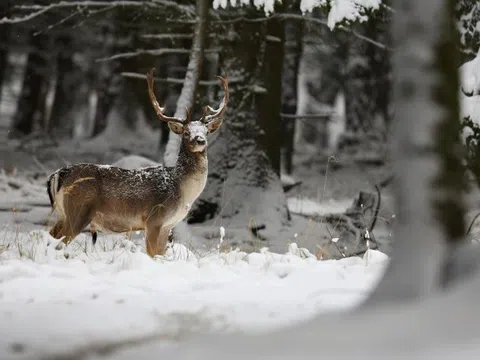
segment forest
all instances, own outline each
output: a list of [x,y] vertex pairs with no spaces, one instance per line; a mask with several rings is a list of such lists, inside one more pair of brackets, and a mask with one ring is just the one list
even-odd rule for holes
[[[473,308],[479,292],[480,136],[480,4],[472,0],[178,0],[5,0],[0,6],[0,308],[7,322],[0,329],[1,358],[44,359],[144,358],[213,359],[217,358],[306,357],[323,352],[327,358],[437,356],[474,358],[478,352],[477,311]],[[397,341],[412,348],[400,350]]]

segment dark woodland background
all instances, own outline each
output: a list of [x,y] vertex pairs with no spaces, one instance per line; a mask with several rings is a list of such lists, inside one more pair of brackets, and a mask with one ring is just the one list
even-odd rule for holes
[[[374,211],[378,191],[384,191],[388,198],[391,175],[388,145],[393,114],[391,54],[393,50],[390,25],[393,12],[388,1],[377,11],[368,14],[368,21],[340,24],[332,31],[327,25],[328,7],[302,16],[299,0],[284,0],[269,17],[253,6],[213,10],[210,0],[186,1],[64,1],[56,4],[46,0],[4,1],[0,7],[0,124],[2,130],[0,166],[8,173],[14,168],[44,170],[37,178],[67,163],[80,162],[112,163],[127,154],[137,154],[162,163],[169,137],[168,127],[158,120],[148,99],[145,75],[150,68],[155,67],[157,98],[167,106],[167,115],[173,115],[183,87],[194,88],[194,117],[206,103],[215,106],[221,96],[216,75],[228,76],[231,92],[231,100],[224,127],[209,145],[209,178],[207,187],[190,214],[188,222],[216,225],[219,217],[235,228],[247,228],[261,239],[278,237],[277,229],[285,227],[293,218],[286,205],[287,197],[298,196],[320,200],[349,198],[352,202],[350,220],[340,216],[322,217],[336,231],[351,233],[348,247],[352,253],[365,250],[358,242],[358,232],[372,227],[375,217],[383,218],[380,238],[389,238],[392,209],[386,200],[379,214]],[[201,33],[202,50],[197,83],[188,80],[187,71],[197,24],[202,7],[207,30]],[[462,39],[462,62],[471,59],[476,52],[478,33],[471,29],[472,17]],[[456,18],[471,11],[474,5],[466,1],[458,4]],[[331,244],[331,228],[317,239],[321,245]],[[384,239],[384,251],[389,252],[388,241]],[[268,195],[260,199],[257,188]],[[258,224],[250,224],[252,215]],[[264,229],[261,237],[257,229]]]

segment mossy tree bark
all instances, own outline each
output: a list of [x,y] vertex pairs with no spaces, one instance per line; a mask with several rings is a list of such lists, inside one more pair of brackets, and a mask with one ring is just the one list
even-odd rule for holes
[[259,109],[264,106],[265,92],[270,87],[269,83],[264,84],[259,74],[263,71],[267,47],[265,39],[268,30],[264,23],[247,22],[239,22],[229,25],[226,35],[231,41],[223,53],[221,75],[242,80],[230,84],[230,101],[223,126],[211,140],[208,151],[209,161],[209,174],[206,188],[193,207],[189,221],[226,227],[228,233],[229,229],[255,230],[263,225],[265,229],[259,232],[263,241],[253,235],[243,238],[233,245],[249,248],[259,246],[268,246],[279,251],[284,251],[288,238],[279,236],[279,230],[288,222],[288,214],[285,196],[278,176],[273,169],[263,143],[264,131],[259,120],[260,113]]

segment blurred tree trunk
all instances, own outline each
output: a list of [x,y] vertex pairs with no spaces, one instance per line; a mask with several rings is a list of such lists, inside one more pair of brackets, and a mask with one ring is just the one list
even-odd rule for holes
[[[9,43],[10,39],[11,25],[9,24],[0,25],[0,104],[2,100],[2,89],[6,76],[8,64]],[[7,0],[0,4],[0,18],[7,17],[10,15],[10,10],[12,5],[11,1]]]
[[[261,73],[264,79],[266,89],[266,93],[262,95],[258,95],[259,98],[257,102],[258,110],[258,125],[261,127],[263,135],[260,139],[262,144],[269,159],[273,171],[280,176],[282,133],[282,120],[280,115],[282,98],[282,71],[284,52],[284,21],[280,19],[274,19],[269,21],[267,26],[265,55],[261,60],[263,65]],[[280,6],[277,5],[277,12],[281,12]]]
[[[456,0],[444,0],[426,1],[406,0],[396,10],[394,25],[395,43],[393,62],[396,70],[395,85],[395,135],[394,152],[396,164],[395,172],[397,209],[395,239],[393,257],[384,277],[366,303],[375,305],[383,302],[409,300],[430,295],[442,288],[448,275],[447,261],[452,251],[463,239],[465,232],[463,194],[465,183],[465,178],[458,152],[460,127],[459,116],[457,60],[458,55],[456,26],[453,19]],[[431,16],[417,16],[428,12]]]
[[[97,136],[106,129],[108,122],[108,116],[114,105],[116,99],[121,92],[123,82],[120,75],[121,67],[121,60],[112,60],[110,61],[103,61],[98,64],[98,69],[96,73],[97,85],[96,84],[97,102],[95,112],[93,128],[91,135],[93,137]],[[120,26],[117,21],[117,10],[112,12],[103,26],[102,37],[104,45],[102,56],[107,57],[123,52],[124,47],[119,44],[120,30]]]
[[[391,122],[392,114],[391,107],[392,101],[392,73],[391,60],[392,54],[391,50],[386,49],[382,49],[370,43],[368,50],[369,67],[373,72],[375,81],[374,85],[375,93],[375,98],[374,103],[376,106],[376,112],[381,116],[384,126],[388,129]],[[390,24],[392,20],[387,10],[383,9],[377,13],[378,20],[376,26],[373,21],[369,27],[369,35],[378,42],[385,45],[390,48],[392,43],[391,36],[391,29]],[[391,0],[384,0],[383,3],[390,7]]]
[[[285,114],[296,115],[298,101],[297,97],[300,60],[302,55],[303,45],[302,40],[304,22],[291,19],[286,19],[284,26],[284,40],[285,38],[282,83],[282,105],[281,112]],[[283,168],[287,174],[291,174],[293,170],[293,159],[295,130],[296,120],[293,119],[281,118],[282,130],[282,154]],[[300,1],[296,0],[289,0],[284,2],[287,13],[291,13],[300,14]]]
[[[356,25],[360,34],[380,44],[380,45],[351,36],[350,43],[350,53],[347,69],[348,76],[345,77],[346,107],[346,131],[353,133],[363,132],[368,133],[378,129],[379,125],[383,127],[389,120],[390,116],[389,111],[391,82],[390,81],[390,51],[380,47],[384,45],[390,47],[388,24],[388,11],[383,9],[377,12],[365,22]],[[377,115],[382,117],[382,123],[376,123]]]
[[48,129],[49,133],[59,136],[71,136],[73,130],[75,118],[75,107],[76,93],[79,89],[81,79],[79,75],[79,71],[76,67],[73,60],[74,50],[74,43],[71,34],[65,32],[57,37],[56,42],[57,56],[56,67],[56,78],[55,95],[48,125]]
[[50,39],[44,32],[36,35],[33,29],[29,36],[31,49],[28,56],[23,80],[21,93],[17,105],[17,109],[12,122],[10,136],[15,137],[27,135],[33,131],[35,121],[42,121],[37,118],[45,116],[45,105],[46,89],[48,85],[49,73],[48,56]]
[[[323,111],[325,105],[333,107],[338,94],[345,91],[346,74],[350,53],[350,35],[340,30],[331,30],[325,26],[316,30],[321,34],[314,36],[307,34],[305,41],[310,45],[305,46],[303,61],[303,76],[306,89],[306,99],[302,108],[302,114],[315,114]],[[312,121],[307,122],[300,122],[299,127],[302,142],[313,145],[318,148],[325,149],[329,142],[328,125],[326,121],[320,120]],[[322,37],[322,43],[317,45],[317,39]],[[315,42],[315,47],[313,50],[311,42]]]
[[[5,79],[8,66],[8,45],[10,37],[11,26],[9,24],[0,25],[0,103],[2,100],[2,92],[1,90],[3,86]],[[0,12],[0,19],[3,16]]]
[[[285,196],[279,178],[273,169],[263,145],[259,110],[266,105],[261,79],[258,75],[263,71],[263,63],[271,58],[265,59],[265,35],[264,24],[238,22],[220,30],[230,42],[224,46],[221,63],[222,73],[229,78],[243,78],[240,82],[230,82],[230,101],[223,126],[210,140],[209,149],[209,173],[206,188],[194,204],[189,216],[189,223],[201,222],[217,226],[228,223],[227,232],[231,229],[244,230],[243,236],[237,238],[238,243],[231,241],[230,245],[248,249],[265,246],[269,246],[273,251],[284,251],[286,247],[286,240],[277,235],[288,220],[288,215]],[[266,226],[264,230],[256,231],[262,225]]]
[[[345,88],[346,108],[346,131],[350,133],[356,134],[361,131],[366,132],[369,130],[369,124],[373,123],[375,113],[374,94],[372,86],[372,69],[369,68],[367,53],[369,46],[368,42],[351,39],[351,43],[349,60],[347,64],[347,71],[348,75],[346,78]],[[362,28],[362,33],[365,33],[366,24],[357,25]]]
[[[189,56],[184,54],[167,54],[162,62],[162,67],[159,71],[158,76],[163,77],[180,78],[185,78],[189,61]],[[181,88],[177,86],[169,86],[165,88],[165,96],[166,114],[169,116],[173,116],[177,109],[177,103],[181,93]],[[170,131],[167,124],[164,122],[160,122],[161,131],[162,130],[159,141],[159,149],[160,153],[165,153],[170,135]],[[192,39],[179,39],[175,41],[175,47],[182,48],[192,48]],[[180,25],[175,25],[175,29],[180,33],[192,33],[191,25]]]

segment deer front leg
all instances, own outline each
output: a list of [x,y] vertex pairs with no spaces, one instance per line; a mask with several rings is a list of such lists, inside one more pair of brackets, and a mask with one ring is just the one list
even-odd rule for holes
[[149,256],[153,258],[157,253],[158,251],[158,242],[159,238],[160,228],[159,226],[151,226],[147,226],[145,230],[146,236],[146,251]]
[[160,229],[160,231],[158,241],[158,250],[157,254],[160,255],[165,255],[169,238],[171,227],[164,227]]

